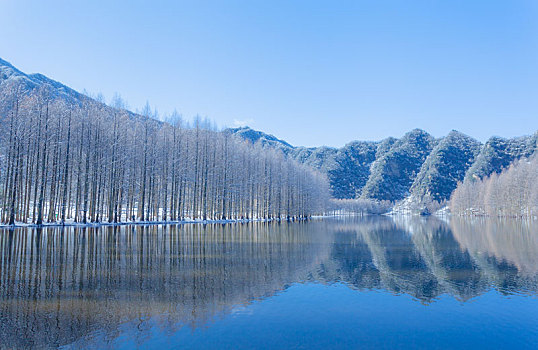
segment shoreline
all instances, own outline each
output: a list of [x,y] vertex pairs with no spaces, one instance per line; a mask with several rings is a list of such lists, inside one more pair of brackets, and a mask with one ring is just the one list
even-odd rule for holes
[[133,226],[167,225],[199,224],[218,224],[241,223],[285,221],[287,222],[302,221],[306,221],[310,219],[317,219],[331,216],[314,216],[307,218],[294,218],[289,220],[285,218],[261,219],[237,219],[215,220],[203,220],[199,219],[195,220],[190,219],[186,220],[166,221],[146,221],[124,222],[108,223],[110,222],[94,222],[82,223],[70,221],[63,223],[60,222],[46,223],[40,225],[18,222],[13,225],[5,224],[0,224],[0,229],[32,228],[64,227],[80,227],[78,228],[94,227]]

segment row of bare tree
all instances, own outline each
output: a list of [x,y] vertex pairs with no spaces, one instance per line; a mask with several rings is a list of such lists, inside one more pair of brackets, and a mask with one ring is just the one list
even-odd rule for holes
[[515,162],[508,168],[499,174],[494,173],[489,177],[482,179],[475,179],[467,180],[459,184],[457,188],[452,195],[450,203],[452,213],[460,215],[480,215],[495,216],[518,217],[533,217],[538,216],[538,157],[532,157],[529,159],[521,159]]
[[332,199],[329,203],[328,210],[335,215],[367,215],[371,214],[376,215],[384,214],[390,212],[393,206],[393,203],[389,201],[380,201],[369,199]]
[[181,126],[180,117],[172,116],[169,123],[155,120],[156,116],[147,105],[141,116],[127,112],[120,98],[116,98],[110,107],[87,98],[72,103],[54,95],[55,91],[47,86],[28,92],[19,84],[14,84],[2,97],[4,110],[10,111],[1,117],[0,156],[0,222],[11,224],[18,222],[40,224],[47,222],[80,222],[177,221],[185,219],[258,219],[306,217],[324,211],[328,191],[325,178],[312,170],[286,158],[279,151],[273,151],[237,140],[234,136],[218,131],[207,121],[196,119],[192,127]]

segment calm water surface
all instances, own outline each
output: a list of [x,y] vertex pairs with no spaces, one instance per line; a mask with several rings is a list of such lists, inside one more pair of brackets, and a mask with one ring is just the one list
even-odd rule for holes
[[325,219],[294,223],[252,223],[248,224],[24,229],[0,230],[0,348],[155,348],[217,348],[221,349],[282,348],[324,349],[329,348],[536,348],[538,341],[538,225],[514,220],[454,220],[447,222],[432,218],[376,218],[359,219]]

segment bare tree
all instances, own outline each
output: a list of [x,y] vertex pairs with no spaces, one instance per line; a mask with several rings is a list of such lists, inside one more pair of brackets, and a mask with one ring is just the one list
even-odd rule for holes
[[54,94],[54,90],[46,86],[33,92],[21,91],[14,86],[4,100],[10,102],[10,114],[2,125],[4,136],[0,145],[1,162],[0,167],[0,217],[2,223],[14,224],[18,221],[41,225],[45,221],[64,224],[70,220],[81,222],[177,221],[187,219],[201,220],[258,219],[293,219],[306,217],[324,212],[328,196],[328,188],[325,177],[315,171],[284,156],[281,151],[268,149],[220,131],[208,120],[197,117],[192,128],[182,122],[177,114],[170,117],[171,122],[161,122],[147,104],[141,116],[127,112],[120,97],[116,96],[110,106],[88,99],[68,103]]
[[538,157],[533,157],[529,159],[521,159],[515,162],[508,168],[499,174],[493,174],[487,178],[467,180],[459,185],[452,195],[450,203],[452,212],[461,215],[477,215],[523,217],[532,217],[538,215],[537,197],[538,187]]

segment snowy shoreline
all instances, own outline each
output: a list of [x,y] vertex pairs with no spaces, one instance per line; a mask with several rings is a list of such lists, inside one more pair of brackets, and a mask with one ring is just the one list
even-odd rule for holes
[[139,226],[162,225],[172,225],[195,224],[218,224],[241,223],[264,222],[284,221],[288,222],[301,221],[312,219],[318,219],[330,216],[314,216],[309,218],[295,218],[290,220],[283,218],[279,219],[275,218],[271,219],[237,219],[215,220],[190,219],[175,221],[144,221],[122,222],[113,223],[105,222],[95,222],[81,223],[73,221],[46,223],[40,225],[17,222],[13,225],[4,224],[0,224],[0,229],[29,228],[63,227],[77,227],[81,228],[92,227],[123,226]]

